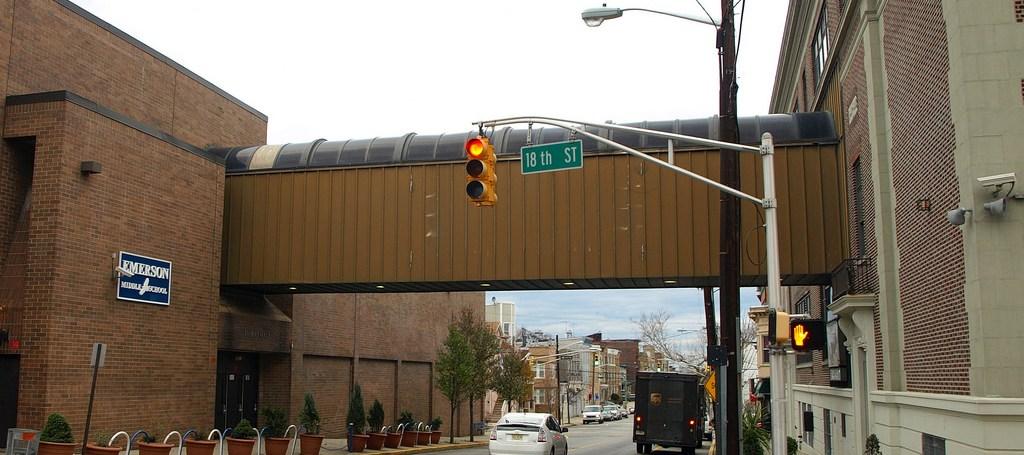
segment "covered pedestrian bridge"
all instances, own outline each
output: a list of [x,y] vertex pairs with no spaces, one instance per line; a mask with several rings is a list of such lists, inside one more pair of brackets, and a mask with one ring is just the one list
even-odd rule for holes
[[[463,143],[477,132],[269,145],[220,150],[226,161],[222,287],[263,293],[453,291],[713,286],[718,281],[719,191],[584,137],[584,168],[577,170],[529,175],[520,174],[519,148],[527,143],[527,130],[507,128],[490,132],[498,154],[498,201],[495,207],[474,208],[466,199]],[[775,139],[782,278],[785,284],[829,284],[831,273],[848,254],[845,166],[831,116],[826,113],[799,113],[740,118],[741,142],[756,145],[762,132],[770,131]],[[741,283],[746,286],[764,285],[766,272],[763,216],[757,206],[742,202]],[[718,150],[675,144],[675,164],[719,181]],[[636,123],[627,125],[716,139],[717,118]],[[667,139],[588,127],[591,132],[667,160]],[[741,155],[742,192],[761,195],[762,180],[759,156]],[[569,140],[569,132],[559,128],[533,128],[531,136],[533,144]]]

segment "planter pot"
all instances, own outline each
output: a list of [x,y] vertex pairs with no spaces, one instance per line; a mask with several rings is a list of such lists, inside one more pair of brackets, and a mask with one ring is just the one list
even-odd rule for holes
[[388,448],[398,448],[401,442],[402,438],[402,433],[390,433],[386,434],[384,446]]
[[[120,447],[103,447],[91,444],[87,444],[86,449],[86,455],[117,455],[123,449]],[[190,453],[189,455],[195,455]]]
[[423,431],[419,431],[417,439],[417,444],[422,445],[428,445],[430,442],[431,432]]
[[368,441],[367,440],[366,448],[373,450],[381,450],[384,446],[385,440],[387,435],[383,433],[370,433]]
[[153,443],[139,443],[138,445],[139,455],[169,455],[171,449],[175,447],[173,444]]
[[317,434],[310,434],[304,433],[299,435],[300,443],[300,451],[301,455],[319,455],[321,446],[324,436]]
[[438,444],[443,433],[439,430],[435,430],[431,432],[431,443],[434,444]]
[[254,445],[256,441],[253,439],[238,439],[229,437],[225,438],[227,445],[229,455],[252,455]]
[[368,442],[369,436],[365,435],[351,435],[352,441],[351,448],[350,452],[362,452],[365,450],[367,442]]
[[[217,441],[186,439],[185,444],[188,455],[212,455],[218,443]],[[115,453],[110,455],[116,455]]]
[[410,431],[403,431],[401,441],[401,446],[407,447],[411,447],[416,445],[417,438],[418,436],[418,432]]
[[72,455],[77,444],[72,443],[39,442],[38,455]]
[[286,455],[288,450],[291,439],[287,438],[275,438],[265,438],[264,443],[266,455]]

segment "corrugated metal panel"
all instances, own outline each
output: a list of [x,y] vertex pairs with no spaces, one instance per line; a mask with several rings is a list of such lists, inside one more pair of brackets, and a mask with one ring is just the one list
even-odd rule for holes
[[[666,278],[686,286],[711,285],[718,281],[718,193],[702,184],[622,154],[588,155],[583,170],[522,176],[518,160],[499,161],[499,201],[495,208],[473,208],[464,195],[465,175],[462,162],[331,169],[262,174],[228,175],[226,182],[224,284],[268,292],[314,291],[479,290],[481,281],[492,285],[487,289],[560,289],[567,280],[577,288],[664,286]],[[845,224],[832,221],[845,218],[845,176],[835,145],[779,146],[776,165],[779,181],[782,271],[787,283],[829,283],[829,273],[846,254]],[[764,282],[764,220],[752,204],[743,204],[742,271],[745,286]],[[677,153],[677,164],[712,178],[718,178],[717,151],[690,151]],[[740,158],[744,190],[760,195],[760,167],[758,157],[747,153]],[[351,150],[367,150],[369,141]]]

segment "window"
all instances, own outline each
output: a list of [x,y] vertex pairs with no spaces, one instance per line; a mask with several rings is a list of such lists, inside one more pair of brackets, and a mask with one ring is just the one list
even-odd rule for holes
[[768,336],[762,336],[762,359],[761,363],[766,364],[770,363],[770,349],[769,351],[770,344],[770,340]]
[[802,411],[802,426],[804,443],[813,448],[814,437],[813,414],[813,410],[811,405],[806,403],[800,403],[800,408]]
[[922,433],[922,455],[946,455],[945,446],[945,439],[932,435]]
[[507,322],[506,322],[504,323],[503,324],[503,334],[507,336],[511,333],[512,327],[511,328],[511,323]]
[[535,378],[545,378],[545,369],[546,369],[544,364],[539,363],[535,365]]
[[819,17],[813,43],[814,65],[814,79],[815,87],[820,86],[826,63],[827,63],[829,52],[827,6],[823,4]]
[[847,437],[846,424],[846,419],[847,415],[844,413],[842,414],[841,415],[841,435],[844,439],[845,438]]
[[[833,314],[828,310],[828,306],[832,303],[832,290],[831,286],[823,286],[820,288],[821,294],[821,300],[820,304],[821,306],[819,316],[823,318],[827,322],[833,320]],[[829,358],[829,351],[831,347],[827,344],[825,349],[822,352],[823,359],[826,360]]]
[[534,392],[534,403],[544,403],[544,390],[542,389],[535,389]]
[[865,222],[862,165],[859,157],[854,161],[852,174],[853,184],[853,213],[855,232],[855,244],[857,257],[866,257],[866,245]]

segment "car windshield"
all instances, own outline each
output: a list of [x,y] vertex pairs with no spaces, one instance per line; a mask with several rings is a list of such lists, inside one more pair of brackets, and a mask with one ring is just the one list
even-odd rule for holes
[[602,409],[598,406],[587,406],[584,408],[584,412],[598,412]]
[[611,406],[605,406],[605,408],[603,409],[607,410],[612,411],[616,409],[615,407]]
[[497,431],[514,431],[535,432],[539,432],[539,426],[531,424],[525,423],[512,423],[508,424],[499,424],[497,427]]

